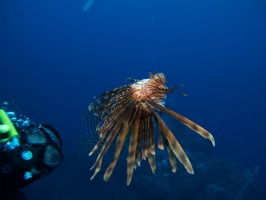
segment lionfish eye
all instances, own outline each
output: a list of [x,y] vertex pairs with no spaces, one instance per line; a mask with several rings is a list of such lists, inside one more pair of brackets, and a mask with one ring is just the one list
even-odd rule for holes
[[156,95],[151,94],[149,97],[151,100],[156,100]]

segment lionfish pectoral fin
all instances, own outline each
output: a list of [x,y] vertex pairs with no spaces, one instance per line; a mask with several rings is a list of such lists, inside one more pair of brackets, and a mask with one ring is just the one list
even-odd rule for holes
[[133,126],[132,129],[130,141],[129,147],[129,151],[127,161],[127,185],[129,185],[132,179],[135,164],[136,152],[138,140],[139,130],[140,120],[140,116],[141,112],[139,106],[137,109],[136,107],[136,112],[137,112],[134,119],[132,126]]
[[173,151],[175,155],[178,159],[183,165],[189,173],[194,174],[194,171],[192,166],[189,160],[184,151],[177,140],[176,139],[171,131],[166,125],[161,118],[154,109],[150,107],[150,108],[154,115],[157,119],[160,126],[164,135],[169,143],[169,145]]
[[105,138],[106,134],[105,133],[102,137],[101,136],[99,140],[90,152],[89,155],[90,156],[97,150],[100,144],[101,142],[102,144],[102,142]]
[[170,115],[175,118],[188,127],[199,134],[203,137],[211,140],[213,146],[215,146],[215,141],[213,136],[206,130],[197,124],[183,116],[167,108],[156,103],[155,102],[149,101],[150,104],[160,110]]
[[154,120],[152,115],[150,115],[148,121],[148,131],[149,135],[148,154],[148,161],[149,163],[153,174],[155,174],[156,168],[156,158],[155,153],[154,132]]
[[121,151],[126,137],[129,130],[129,127],[128,122],[125,122],[122,127],[121,131],[117,138],[117,141],[116,150],[114,154],[114,158],[112,162],[106,170],[103,180],[108,181],[115,167],[119,156]]
[[100,170],[101,168],[102,163],[102,159],[100,159],[96,168],[93,175],[91,176],[90,180],[94,180],[93,179]]
[[169,144],[168,140],[163,136],[162,136],[164,140],[164,142],[166,145],[167,150],[168,152],[170,163],[172,167],[172,172],[173,172],[175,173],[177,168],[177,164],[176,162],[175,155]]
[[[136,152],[136,156],[135,167],[142,165],[141,164],[141,155],[140,150],[137,150]],[[138,143],[137,149],[139,149],[140,148]]]
[[163,142],[162,137],[162,131],[159,127],[158,134],[159,132],[158,141],[158,148],[162,150],[164,150]]
[[[97,164],[97,166],[95,170],[94,174],[92,178],[100,171],[101,167],[102,160],[105,154],[108,150],[116,135],[118,133],[122,126],[124,122],[124,119],[126,118],[127,119],[126,115],[125,118],[120,117],[119,121],[116,124],[112,130],[109,134],[106,140],[105,140],[103,145],[98,155],[94,164],[91,169],[93,169]],[[131,112],[128,112],[128,116],[130,113]]]
[[153,155],[155,155],[155,144],[154,140],[155,142],[154,129],[154,120],[152,116],[152,114],[149,118],[149,126],[148,124],[149,130],[149,152]]
[[156,160],[155,157],[156,159],[155,155],[154,155],[151,153],[149,153],[148,156],[148,160],[153,174],[155,174],[156,170]]

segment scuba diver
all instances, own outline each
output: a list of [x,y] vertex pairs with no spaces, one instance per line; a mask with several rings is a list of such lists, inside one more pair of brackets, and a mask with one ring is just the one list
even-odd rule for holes
[[62,141],[57,131],[49,125],[45,124],[33,124],[23,128],[16,127],[4,109],[0,109],[0,199],[2,195],[11,194],[26,186],[42,177],[44,175],[48,175],[51,171],[59,166],[63,158],[62,149]]

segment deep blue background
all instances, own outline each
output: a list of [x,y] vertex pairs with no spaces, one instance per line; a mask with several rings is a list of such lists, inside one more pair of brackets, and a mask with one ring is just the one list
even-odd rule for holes
[[36,122],[52,124],[59,130],[64,139],[64,152],[69,155],[76,151],[73,144],[77,137],[84,131],[81,125],[81,115],[96,95],[104,91],[123,85],[126,78],[131,77],[140,79],[148,77],[148,72],[164,72],[168,80],[168,87],[186,83],[185,91],[189,97],[171,93],[168,98],[174,100],[178,107],[178,112],[201,125],[212,133],[216,140],[215,154],[232,158],[245,168],[252,168],[257,165],[261,166],[259,177],[261,185],[266,184],[266,163],[265,158],[266,146],[265,137],[266,89],[266,3],[262,0],[169,0],[165,1],[161,0],[96,0],[87,12],[82,12],[82,6],[87,2],[83,0],[33,0],[29,1],[13,0],[1,0],[0,5],[0,58],[1,92],[0,100],[14,101],[22,113],[28,116]]

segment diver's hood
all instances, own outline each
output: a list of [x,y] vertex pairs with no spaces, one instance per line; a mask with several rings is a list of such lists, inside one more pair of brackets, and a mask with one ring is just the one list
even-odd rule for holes
[[43,164],[48,165],[46,166],[54,168],[56,167],[60,164],[62,157],[63,157],[61,152],[62,146],[62,142],[61,138],[58,133],[54,128],[49,125],[45,124],[40,124],[42,125],[34,125],[30,127],[22,133],[25,137],[26,142],[28,145],[26,146],[38,147],[42,147],[46,146],[43,152]]
[[48,174],[54,169],[59,166],[62,161],[63,157],[62,150],[62,141],[57,131],[52,127],[48,125],[44,124],[37,124],[31,126],[24,130],[20,131],[18,135],[11,137],[8,141],[0,143],[0,191],[9,191],[11,192],[27,185],[43,176]]

